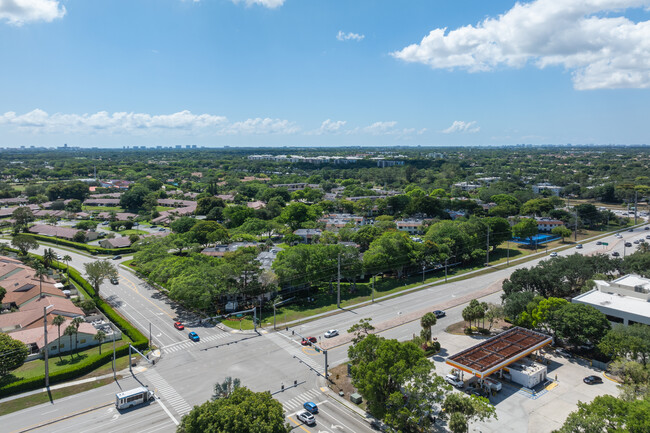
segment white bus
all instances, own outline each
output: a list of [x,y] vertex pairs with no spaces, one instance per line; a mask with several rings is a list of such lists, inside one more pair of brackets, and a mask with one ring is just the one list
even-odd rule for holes
[[150,391],[145,387],[139,387],[128,391],[122,392],[116,394],[116,409],[124,409],[144,403],[154,397],[154,393]]

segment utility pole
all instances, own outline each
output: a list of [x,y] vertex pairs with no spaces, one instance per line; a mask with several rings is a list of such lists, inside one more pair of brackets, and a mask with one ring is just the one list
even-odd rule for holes
[[44,350],[45,372],[45,387],[49,389],[49,367],[48,352],[47,329],[47,314],[46,316],[47,309],[46,305],[43,309],[44,325]]
[[637,224],[638,206],[638,191],[635,190],[635,201],[634,218],[634,222],[635,226]]
[[445,282],[447,282],[448,271],[447,270],[448,258],[446,258],[445,261]]
[[490,236],[490,228],[488,224],[487,231],[487,236],[486,255],[486,266],[489,266],[489,260],[490,242],[489,243]]
[[375,287],[375,277],[377,276],[373,274],[372,287],[372,301],[374,304]]
[[577,238],[578,220],[577,210],[574,206],[575,213],[574,211],[575,216],[574,233],[574,241],[577,242]]
[[509,251],[510,253],[509,246],[509,239],[507,242],[507,266],[509,266]]
[[425,279],[425,272],[426,266],[423,262],[422,269],[422,282],[424,285]]
[[338,260],[337,285],[337,308],[340,308],[340,289],[341,269],[341,255],[339,252],[338,256]]
[[116,380],[116,354],[115,335],[115,328],[114,330],[112,323],[111,326],[113,344],[113,358],[112,363],[114,375],[114,380]]

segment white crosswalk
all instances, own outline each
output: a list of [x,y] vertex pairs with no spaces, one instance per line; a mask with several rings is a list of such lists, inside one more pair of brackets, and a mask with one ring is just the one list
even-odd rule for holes
[[[266,337],[294,357],[298,359],[320,374],[324,374],[324,355],[321,353],[316,353],[317,356],[311,356],[303,352],[303,346],[302,346],[290,338],[279,332],[273,332],[266,334]],[[312,347],[307,350],[314,350]]]
[[275,397],[280,401],[284,408],[285,414],[291,414],[298,411],[303,408],[303,404],[306,402],[311,401],[318,404],[321,400],[320,399],[324,396],[319,389],[312,389],[304,392],[295,397],[288,399],[283,401],[282,398],[277,395]]
[[192,411],[190,406],[167,381],[154,370],[149,369],[143,373],[149,383],[150,382],[153,387],[155,394],[163,399],[164,402],[169,404],[180,417]]
[[213,342],[226,337],[231,334],[223,332],[221,333],[215,334],[204,337],[200,337],[200,341],[198,342],[191,341],[189,340],[185,342],[177,343],[163,347],[162,350],[165,353],[171,353],[183,350],[201,345],[202,343],[206,343]]

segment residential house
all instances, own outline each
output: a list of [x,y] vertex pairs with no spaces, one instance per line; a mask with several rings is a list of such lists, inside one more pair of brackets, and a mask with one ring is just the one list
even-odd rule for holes
[[[29,228],[29,232],[40,235],[54,237],[69,240],[73,240],[74,237],[80,230],[68,227],[54,226],[42,224],[37,224]],[[96,231],[87,231],[81,230],[84,233],[86,242],[98,239],[99,235]]]
[[131,246],[131,242],[128,236],[124,236],[122,237],[118,237],[110,239],[102,239],[99,243],[102,248],[112,249],[121,248],[127,248]]
[[304,243],[308,243],[306,244],[312,243],[314,239],[318,237],[322,234],[322,230],[318,229],[299,229],[295,231],[294,230],[294,234],[302,238],[301,242]]

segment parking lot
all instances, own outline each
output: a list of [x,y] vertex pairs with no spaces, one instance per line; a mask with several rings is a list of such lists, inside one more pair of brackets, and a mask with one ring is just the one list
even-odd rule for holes
[[[590,366],[588,361],[577,358],[569,359],[555,354],[553,349],[541,351],[542,358],[550,363],[547,365],[549,382],[545,386],[541,386],[533,393],[517,384],[502,381],[502,390],[489,399],[495,407],[499,419],[486,422],[471,423],[469,432],[512,432],[547,433],[561,427],[569,413],[577,409],[578,401],[589,402],[599,395],[609,394],[618,395],[617,384],[603,375],[601,371]],[[481,342],[482,338],[448,334],[444,332],[437,336],[442,346],[441,354],[433,358],[437,374],[445,376],[453,368],[445,363],[445,358]],[[590,375],[602,376],[603,383],[592,385],[584,384],[583,378]],[[468,375],[464,374],[464,379],[468,380]]]

